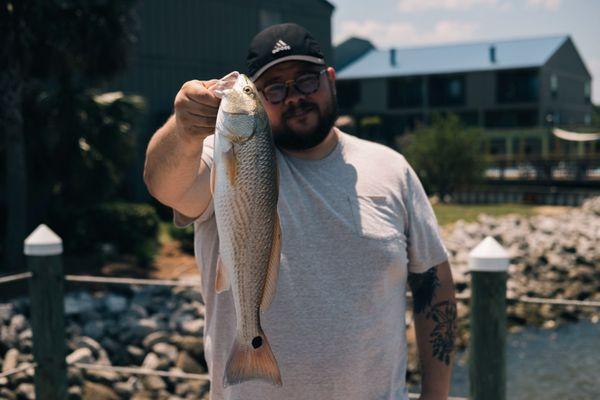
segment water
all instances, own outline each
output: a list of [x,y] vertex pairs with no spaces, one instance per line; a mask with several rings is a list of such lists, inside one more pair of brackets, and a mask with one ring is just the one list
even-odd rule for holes
[[[561,327],[554,330],[545,330],[530,327],[520,333],[509,334],[507,340],[507,400],[600,400],[600,323],[580,322]],[[459,354],[453,370],[451,396],[468,397],[469,388],[468,379],[468,367],[465,354]]]

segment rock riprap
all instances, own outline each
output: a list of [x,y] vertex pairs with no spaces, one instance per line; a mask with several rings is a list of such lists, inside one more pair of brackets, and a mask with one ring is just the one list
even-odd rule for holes
[[[203,374],[207,373],[203,347],[204,309],[198,290],[193,288],[143,287],[132,286],[118,293],[77,291],[65,295],[66,334],[68,351],[67,362],[113,366],[135,366],[156,370]],[[209,385],[205,381],[142,375],[127,375],[105,370],[68,368],[68,399],[166,399],[171,400],[208,398]],[[29,320],[29,300],[25,296],[7,304],[0,304],[0,371],[4,372],[33,361],[32,350],[32,333]],[[5,378],[0,378],[0,398],[9,400],[34,399],[33,368]]]

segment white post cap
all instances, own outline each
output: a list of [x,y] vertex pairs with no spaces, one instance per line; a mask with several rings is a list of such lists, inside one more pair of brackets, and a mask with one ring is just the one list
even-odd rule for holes
[[63,253],[62,239],[45,224],[41,224],[24,240],[24,254],[30,256],[44,256],[59,255]]
[[497,272],[507,271],[508,269],[510,257],[507,251],[491,236],[487,236],[484,240],[479,243],[469,254],[469,270],[472,271]]

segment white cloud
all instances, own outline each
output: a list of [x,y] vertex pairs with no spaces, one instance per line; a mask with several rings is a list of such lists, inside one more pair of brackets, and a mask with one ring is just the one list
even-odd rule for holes
[[530,6],[544,8],[550,11],[557,11],[561,4],[561,0],[528,0],[527,2],[528,6]]
[[421,27],[418,29],[412,23],[406,22],[396,22],[388,23],[372,20],[361,21],[357,20],[343,21],[337,30],[334,40],[336,44],[352,36],[356,36],[368,39],[378,47],[382,47],[432,44],[465,40],[474,38],[476,32],[478,28],[478,24],[471,22],[448,20],[439,21],[432,27]]
[[467,10],[479,6],[493,6],[500,5],[501,0],[399,0],[397,4],[398,8],[401,12],[419,12],[431,10]]

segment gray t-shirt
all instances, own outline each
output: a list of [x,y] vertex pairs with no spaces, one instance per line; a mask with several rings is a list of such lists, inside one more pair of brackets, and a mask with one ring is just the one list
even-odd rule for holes
[[[222,383],[224,370],[235,336],[236,322],[231,290],[217,295],[214,289],[218,246],[218,238],[212,202],[204,213],[194,221],[196,258],[202,278],[202,294],[206,305],[205,328],[205,355],[211,379],[211,399],[304,400],[308,399],[349,400],[355,399],[400,400],[408,399],[405,381],[407,355],[405,318],[407,273],[424,271],[448,259],[433,211],[418,178],[403,156],[387,147],[351,136],[338,130],[339,144],[325,159],[314,161],[299,159],[276,152],[280,179],[278,210],[282,228],[282,253],[277,292],[269,309],[261,315],[261,323],[280,368],[283,386],[277,387],[262,381],[249,381],[223,389]],[[213,136],[205,141],[202,159],[212,168]],[[193,221],[174,211],[174,221],[177,226],[186,226]]]

